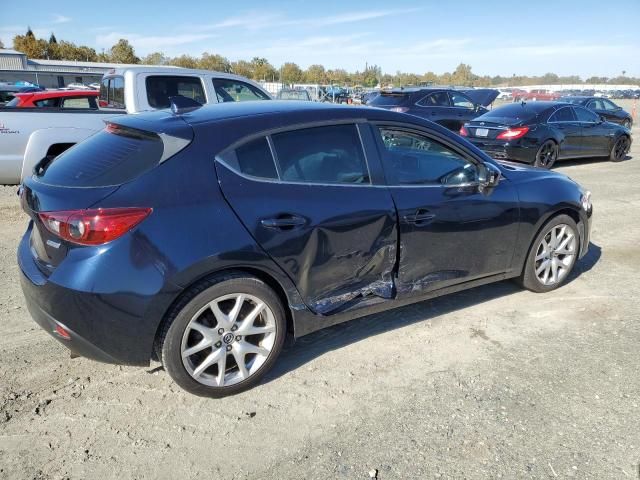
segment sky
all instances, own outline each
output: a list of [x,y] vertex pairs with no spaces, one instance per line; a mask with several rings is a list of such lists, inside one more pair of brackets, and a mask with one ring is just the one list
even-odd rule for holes
[[453,71],[460,61],[471,65],[474,73],[482,75],[541,75],[550,71],[560,75],[601,76],[614,77],[625,71],[628,76],[640,77],[640,0],[617,0],[613,2],[598,0],[537,0],[526,2],[479,0],[432,1],[320,0],[309,2],[288,0],[276,2],[250,0],[226,1],[111,0],[107,2],[63,2],[30,0],[26,9],[21,2],[9,1],[1,10],[0,39],[10,48],[14,34],[23,34],[29,25],[38,37],[48,38],[52,31],[58,38],[93,47],[99,52],[110,47],[120,38],[129,39],[139,57],[158,50],[170,56],[185,54],[198,56],[204,52],[220,54],[232,60],[266,57],[276,67],[290,60],[305,68],[318,62],[328,68],[343,68],[349,71],[364,70],[366,63],[379,65],[385,73],[408,72],[416,73]]

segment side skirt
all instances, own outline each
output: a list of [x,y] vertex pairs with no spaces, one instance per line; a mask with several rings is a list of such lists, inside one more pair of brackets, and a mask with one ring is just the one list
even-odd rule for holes
[[313,314],[308,310],[293,311],[293,317],[295,338],[297,338],[334,325],[358,318],[389,310],[418,302],[472,288],[518,276],[518,273],[510,272],[494,275],[427,292],[406,298],[389,300],[355,310],[325,316]]

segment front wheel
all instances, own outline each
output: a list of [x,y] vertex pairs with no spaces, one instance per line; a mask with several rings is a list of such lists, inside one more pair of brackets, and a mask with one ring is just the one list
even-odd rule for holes
[[286,323],[283,307],[274,291],[257,278],[243,275],[231,275],[213,279],[187,293],[184,298],[172,311],[160,339],[162,359],[165,368],[174,381],[184,389],[193,394],[217,398],[241,392],[256,385],[273,364],[281,351],[285,335]]
[[551,168],[557,159],[558,153],[558,147],[556,143],[551,140],[547,140],[541,145],[536,154],[534,166],[547,169]]
[[618,138],[614,144],[610,153],[610,160],[616,162],[624,160],[630,148],[630,138],[623,134],[620,138]]
[[565,282],[574,266],[579,253],[579,237],[576,223],[572,218],[566,215],[558,215],[546,224],[535,239],[531,247],[519,282],[529,290],[536,292],[545,292],[553,290],[559,287]]

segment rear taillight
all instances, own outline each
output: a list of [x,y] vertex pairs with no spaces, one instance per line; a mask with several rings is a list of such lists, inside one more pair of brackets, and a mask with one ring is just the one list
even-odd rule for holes
[[97,209],[51,212],[41,212],[39,216],[44,225],[50,232],[64,240],[81,245],[101,245],[116,239],[129,231],[143,220],[153,211],[149,208],[106,208],[104,209]]
[[466,130],[465,126],[461,126],[460,130],[459,131],[459,135],[460,135],[465,137],[469,135],[467,129]]
[[529,131],[529,127],[523,126],[525,127],[521,127],[511,128],[506,130],[500,133],[496,138],[499,139],[511,140],[520,138],[524,136]]
[[408,111],[410,109],[407,107],[394,107],[390,108],[390,110],[395,112],[404,113]]

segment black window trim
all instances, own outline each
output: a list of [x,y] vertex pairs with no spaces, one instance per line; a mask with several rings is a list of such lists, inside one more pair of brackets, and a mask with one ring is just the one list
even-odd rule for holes
[[[313,122],[277,128],[259,132],[243,138],[233,143],[214,156],[214,160],[241,177],[253,181],[257,181],[265,183],[271,183],[300,185],[323,186],[352,187],[382,187],[386,188],[387,185],[380,185],[373,183],[370,165],[370,160],[361,131],[367,123],[367,119],[350,119]],[[339,125],[355,125],[362,150],[368,177],[368,183],[330,183],[282,180],[281,174],[277,159],[277,154],[271,136],[277,134],[319,127],[336,126]],[[256,177],[237,170],[223,160],[225,155],[250,142],[264,137],[266,137],[276,169],[278,175],[278,179],[273,179],[261,177]]]
[[[380,158],[383,170],[385,167],[385,162],[383,158],[384,149],[386,149],[379,134],[381,128],[395,129],[428,137],[444,145],[460,155],[465,159],[476,165],[488,163],[484,160],[476,156],[471,152],[453,143],[450,139],[435,132],[415,126],[398,122],[378,121],[369,122],[373,128],[378,131],[374,135]],[[396,184],[389,182],[385,172],[386,186],[396,188],[444,188],[448,189],[455,188],[464,188],[478,186],[480,182],[472,182],[464,184],[454,185],[445,185],[432,183],[418,184]],[[504,169],[499,166],[497,162],[491,164],[498,167],[501,172],[501,180],[506,179]]]

